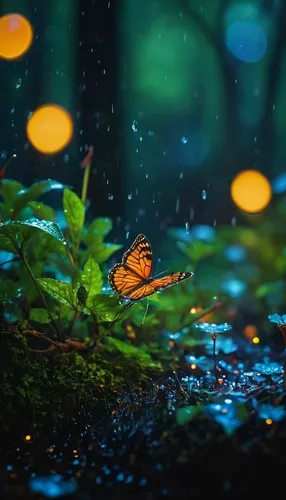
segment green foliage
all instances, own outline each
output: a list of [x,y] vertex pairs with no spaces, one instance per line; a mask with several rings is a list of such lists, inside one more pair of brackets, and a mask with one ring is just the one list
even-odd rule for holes
[[75,291],[70,283],[64,282],[60,280],[56,280],[51,278],[38,278],[37,280],[38,282],[45,292],[55,299],[56,301],[68,306],[76,310],[78,302],[77,297]]
[[58,240],[64,243],[64,237],[58,225],[54,222],[42,221],[38,219],[32,219],[24,221],[14,221],[8,220],[7,222],[0,224],[0,246],[2,250],[6,250],[14,253],[23,248],[33,235],[39,230],[52,236]]
[[99,294],[101,291],[103,284],[102,274],[99,265],[91,255],[89,257],[85,264],[82,272],[80,278],[80,282],[85,288],[87,292],[87,296],[85,301],[85,305],[88,309],[92,309],[95,296]]
[[73,192],[69,189],[67,187],[64,191],[63,204],[64,212],[66,220],[69,230],[70,237],[74,248],[77,248],[79,244],[84,225],[85,215],[85,209],[83,204],[78,196]]

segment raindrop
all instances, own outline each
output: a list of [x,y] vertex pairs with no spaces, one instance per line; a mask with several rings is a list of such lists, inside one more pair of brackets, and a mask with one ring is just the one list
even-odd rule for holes
[[187,144],[188,140],[187,136],[183,136],[181,140],[181,141],[183,144]]
[[11,114],[13,114],[15,111],[15,107],[13,106],[11,110]]
[[112,201],[114,197],[113,198],[113,194],[109,193],[108,196],[108,200],[111,201]]
[[5,160],[7,157],[7,153],[8,155],[7,151],[3,150],[1,153],[1,159]]
[[207,194],[206,190],[203,190],[202,193],[202,199],[205,200],[207,199]]
[[180,179],[183,179],[183,173],[181,171],[180,175]]
[[177,197],[176,204],[176,209],[175,210],[177,214],[179,211],[180,206],[180,202],[179,197]]
[[128,200],[132,200],[132,193],[131,193],[129,194],[128,195]]
[[135,132],[139,131],[138,130],[138,122],[134,120],[132,124],[132,130]]
[[21,77],[16,83],[15,87],[17,90],[21,87],[22,81]]
[[187,234],[189,234],[189,224],[187,221],[185,225],[186,233]]

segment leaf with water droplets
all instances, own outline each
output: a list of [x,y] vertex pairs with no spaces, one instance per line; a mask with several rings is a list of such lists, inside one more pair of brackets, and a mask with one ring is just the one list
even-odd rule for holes
[[80,283],[84,286],[87,291],[88,295],[85,304],[87,308],[91,308],[93,304],[94,297],[100,293],[102,288],[103,284],[102,274],[98,264],[93,258],[94,257],[90,256],[89,257],[84,266],[80,279]]
[[121,306],[117,297],[105,294],[99,294],[94,297],[93,304],[92,308],[98,320],[101,321],[111,322],[115,320],[118,314],[121,310]]
[[67,188],[64,190],[63,205],[65,217],[69,230],[71,239],[74,246],[76,247],[79,243],[82,233],[84,225],[85,215],[85,209],[83,204],[78,196],[74,192]]
[[0,224],[0,246],[1,250],[7,250],[15,253],[16,249],[19,249],[25,243],[27,243],[34,233],[40,230],[52,236],[58,240],[64,242],[64,237],[58,225],[53,222],[33,218],[25,221],[15,221],[9,220],[2,224]]
[[28,207],[32,210],[34,215],[38,218],[48,220],[53,220],[55,216],[55,212],[52,208],[45,204],[37,201],[33,201],[29,202]]
[[33,184],[28,188],[21,189],[17,194],[15,198],[13,203],[14,213],[17,213],[28,205],[28,203],[35,200],[45,193],[50,192],[48,191],[62,189],[66,186],[58,182],[50,179],[46,180],[43,180],[39,182]]
[[50,278],[38,278],[37,280],[45,292],[52,296],[56,301],[66,305],[68,305],[74,309],[76,309],[77,305],[77,298],[75,293],[71,284],[63,281]]

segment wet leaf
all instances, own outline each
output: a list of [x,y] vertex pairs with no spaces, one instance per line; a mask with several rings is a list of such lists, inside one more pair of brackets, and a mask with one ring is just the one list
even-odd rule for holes
[[63,202],[64,212],[71,239],[75,248],[78,245],[81,237],[84,225],[85,215],[85,209],[83,204],[78,196],[72,191],[68,187],[64,191]]
[[28,205],[28,203],[35,200],[45,193],[54,190],[62,189],[66,186],[58,182],[50,179],[46,180],[43,180],[33,184],[28,188],[21,189],[17,194],[15,198],[13,203],[14,213],[19,213],[20,209],[21,210]]
[[64,243],[64,237],[59,227],[56,223],[34,218],[24,221],[15,221],[9,220],[2,224],[0,224],[0,245],[1,249],[15,253],[17,249],[21,248],[23,244],[28,242],[29,240],[36,232],[41,231],[51,236]]
[[88,229],[83,238],[85,243],[88,245],[90,245],[94,243],[98,243],[103,242],[104,239],[109,233],[112,229],[112,223],[111,219],[105,218],[97,218],[92,222],[88,228]]
[[98,264],[93,258],[94,257],[90,256],[85,264],[80,278],[80,282],[85,288],[88,294],[86,301],[86,307],[91,308],[93,304],[94,297],[100,293],[103,285],[102,273]]
[[38,281],[44,291],[54,298],[56,301],[69,306],[76,309],[77,305],[77,298],[72,286],[70,283],[63,282],[63,281],[50,278],[38,278]]
[[107,340],[106,338],[108,344],[113,346],[120,352],[126,356],[136,357],[140,359],[140,360],[145,366],[154,367],[160,368],[160,365],[155,363],[154,362],[149,354],[143,350],[128,343],[120,340],[113,337],[107,337]]
[[38,218],[48,220],[53,220],[55,216],[55,212],[52,208],[45,204],[40,202],[35,201],[31,201],[30,203],[29,201],[28,207],[32,210],[34,215]]
[[118,299],[114,296],[103,294],[99,294],[94,297],[92,309],[95,313],[98,320],[101,321],[111,322],[115,320],[118,314],[122,310]]

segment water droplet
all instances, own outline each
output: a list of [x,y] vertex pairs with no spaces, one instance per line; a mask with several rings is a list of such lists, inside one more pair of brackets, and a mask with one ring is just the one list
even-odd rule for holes
[[114,197],[113,198],[113,194],[109,193],[108,196],[108,200],[112,201]]
[[21,77],[16,83],[15,87],[17,90],[21,87],[22,81]]
[[63,243],[66,247],[68,244],[67,240],[63,240]]
[[187,136],[183,136],[181,140],[181,141],[183,144],[187,144],[188,140]]
[[13,106],[11,110],[11,114],[13,114],[15,111],[15,107]]
[[150,136],[150,137],[155,135],[153,131],[149,130],[148,132],[148,136]]
[[181,171],[180,175],[180,179],[183,179],[183,173]]
[[237,220],[236,222],[236,217],[233,217],[231,221],[231,224],[234,226],[236,226]]
[[128,195],[128,200],[132,200],[132,193],[131,193],[129,194]]
[[189,234],[189,224],[187,221],[185,225],[186,233],[187,234]]
[[7,157],[7,153],[8,155],[7,151],[3,150],[1,153],[1,159],[5,160]]
[[177,214],[179,212],[180,204],[179,196],[176,201],[176,209],[175,210]]
[[207,199],[207,194],[206,190],[203,190],[202,193],[202,199],[205,200]]
[[139,131],[138,130],[138,122],[134,120],[132,124],[132,130],[135,132]]

